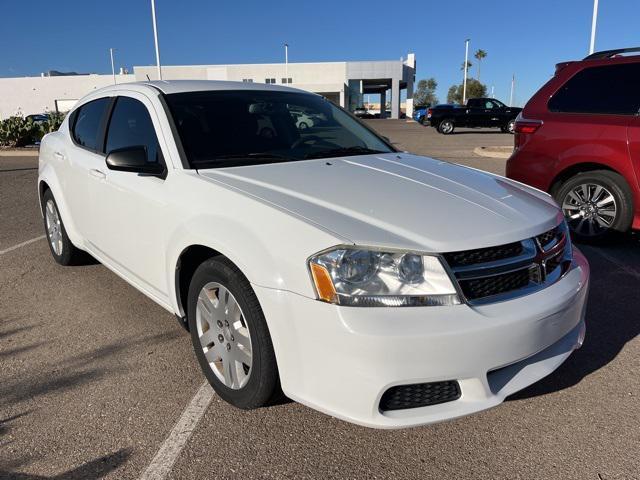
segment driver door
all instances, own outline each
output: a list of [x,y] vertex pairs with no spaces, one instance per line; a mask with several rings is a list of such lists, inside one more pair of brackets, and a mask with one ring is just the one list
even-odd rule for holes
[[[166,303],[168,299],[168,287],[165,272],[165,261],[166,229],[164,220],[169,196],[165,179],[154,176],[122,171],[109,170],[103,162],[100,177],[92,177],[90,188],[91,219],[88,238],[94,250],[112,266],[123,273],[153,297]],[[124,96],[118,96],[113,106],[106,131],[105,152],[136,146],[145,146],[148,162],[165,162],[158,133],[160,129],[157,115],[150,100],[140,93],[129,92]]]

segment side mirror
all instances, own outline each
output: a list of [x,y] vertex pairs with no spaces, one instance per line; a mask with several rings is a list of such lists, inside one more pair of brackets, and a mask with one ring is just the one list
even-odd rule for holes
[[163,176],[165,169],[161,163],[154,163],[148,162],[147,152],[145,146],[133,146],[110,151],[106,158],[106,165],[110,170],[130,172],[158,176]]

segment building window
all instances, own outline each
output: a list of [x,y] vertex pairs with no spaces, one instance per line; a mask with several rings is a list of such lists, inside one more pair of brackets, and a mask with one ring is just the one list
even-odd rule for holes
[[292,78],[284,78],[283,76],[282,80],[282,84],[291,84],[292,82]]
[[249,83],[253,83],[253,79],[249,78],[244,78],[243,77],[242,82]]
[[265,83],[270,84],[274,84],[276,83],[276,79],[274,78],[266,78],[265,81]]

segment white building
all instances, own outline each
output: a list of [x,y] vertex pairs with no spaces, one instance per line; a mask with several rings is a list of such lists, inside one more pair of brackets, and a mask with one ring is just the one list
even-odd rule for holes
[[[406,115],[411,116],[416,63],[414,54],[409,54],[406,60],[386,61],[295,63],[162,66],[163,79],[201,79],[283,84],[321,94],[337,104],[352,111],[364,104],[364,95],[380,95],[380,105],[391,104],[390,118],[399,118],[401,91],[406,89]],[[93,90],[112,84],[113,75],[75,75],[71,76],[52,76],[13,78],[0,78],[0,119],[19,113],[25,115],[47,111],[66,111],[80,98]],[[153,66],[137,66],[131,75],[116,75],[117,83],[157,79],[157,68]],[[390,99],[386,95],[390,89]]]

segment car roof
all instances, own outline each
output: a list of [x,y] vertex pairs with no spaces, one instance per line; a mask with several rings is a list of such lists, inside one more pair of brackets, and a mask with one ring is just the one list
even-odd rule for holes
[[138,87],[151,88],[158,90],[165,94],[183,93],[187,92],[245,90],[294,92],[310,94],[310,92],[285,86],[248,82],[205,80],[163,80],[161,81],[148,81],[124,83],[103,88],[99,92],[105,92],[115,90],[124,90]]

